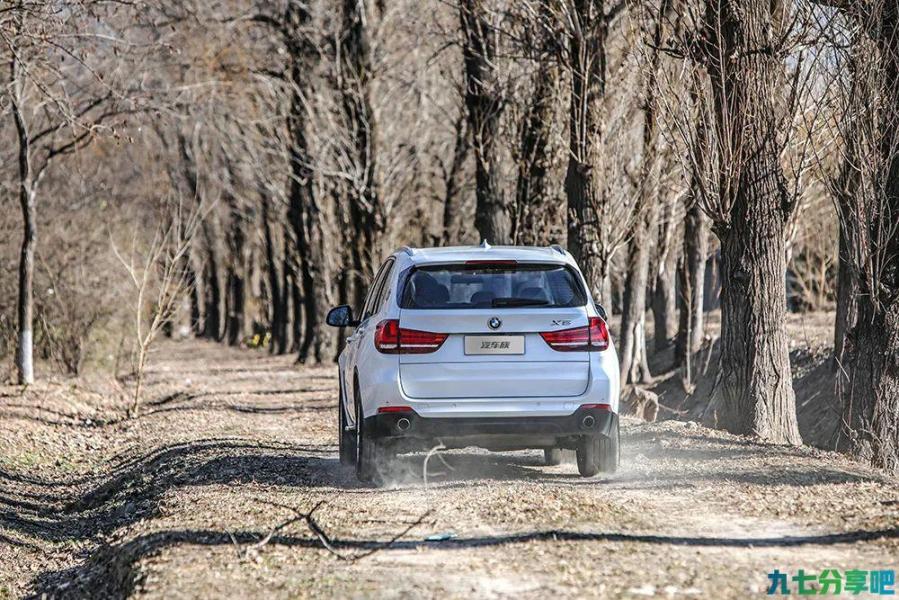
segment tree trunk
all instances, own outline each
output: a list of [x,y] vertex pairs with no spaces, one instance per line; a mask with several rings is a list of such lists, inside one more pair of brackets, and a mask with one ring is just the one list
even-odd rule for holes
[[279,354],[285,353],[287,349],[287,309],[286,288],[282,288],[280,275],[278,271],[275,243],[272,231],[270,197],[264,193],[261,198],[261,207],[265,255],[266,259],[266,269],[271,307],[270,311],[271,347],[272,352]]
[[[895,281],[892,302],[879,308],[862,293],[859,297],[858,321],[848,344],[846,362],[850,379],[843,392],[843,433],[854,455],[892,474],[899,474],[899,300],[895,299],[899,289],[899,281]],[[899,201],[893,206],[899,211]],[[898,262],[895,253],[892,260]],[[892,268],[899,269],[899,263]]]
[[[899,117],[899,8],[893,3],[883,3],[872,15],[865,31],[875,33],[879,52],[865,57],[866,75],[873,73],[879,78],[875,89],[865,91],[881,100],[878,104],[867,97],[857,111],[875,123],[869,136],[862,137],[859,143],[872,140],[871,160],[859,161],[860,168],[869,170],[868,179],[878,184],[856,195],[853,214],[842,214],[841,219],[854,218],[857,228],[849,238],[855,241],[852,255],[861,258],[855,265],[858,270],[857,319],[845,349],[849,380],[843,388],[843,433],[855,455],[892,474],[899,474],[899,233],[895,230],[899,211],[899,146],[895,133]],[[868,108],[879,104],[882,109]],[[865,89],[863,80],[858,88]]]
[[16,360],[17,380],[19,384],[28,385],[34,383],[33,358],[33,291],[35,246],[37,241],[36,204],[36,183],[33,177],[30,152],[30,137],[21,107],[21,83],[18,62],[14,56],[11,69],[15,96],[12,106],[18,141],[18,152],[19,198],[23,219],[23,239],[20,253],[17,308],[18,324],[18,333]]
[[204,314],[203,337],[221,342],[222,322],[222,295],[219,274],[218,252],[216,248],[215,235],[211,230],[212,226],[207,220],[202,224],[203,232],[208,254],[205,265],[204,288]]
[[245,283],[243,277],[235,270],[229,269],[227,280],[227,304],[226,341],[229,346],[237,346],[241,343],[245,317]]
[[662,352],[671,346],[673,340],[678,333],[678,328],[676,296],[676,282],[678,253],[675,248],[669,248],[662,256],[663,260],[659,262],[653,287],[651,307],[653,312],[654,350],[658,352]]
[[204,289],[204,312],[203,337],[217,341],[221,341],[221,305],[222,301],[220,283],[218,277],[217,267],[215,259],[210,255],[205,266]]
[[[703,310],[708,231],[705,218],[695,197],[687,209],[684,226],[683,247],[683,260],[678,274],[680,285],[682,302],[679,317],[679,329],[675,346],[676,363],[689,368],[689,360],[701,346],[704,334],[703,325],[704,314]],[[692,372],[687,377],[692,381]]]
[[19,267],[18,312],[18,344],[16,363],[19,384],[27,385],[34,383],[33,358],[33,291],[35,246],[37,241],[36,228],[36,209],[35,192],[30,185],[30,175],[20,182],[20,201],[24,222],[24,235],[21,249]]
[[738,434],[752,434],[777,443],[800,444],[785,325],[785,261],[783,237],[783,217],[775,189],[758,189],[764,185],[774,185],[773,181],[763,182],[764,174],[774,167],[770,164],[757,164],[749,169],[742,183],[745,191],[737,201],[730,231],[717,231],[722,245],[722,352],[716,391],[715,413],[718,425]]
[[653,211],[650,207],[638,220],[629,244],[623,298],[623,308],[619,341],[621,349],[619,354],[621,378],[621,383],[647,383],[651,378],[646,354],[645,327],[646,295],[648,281],[650,248],[649,235],[654,223]]
[[300,283],[295,268],[291,265],[290,286],[291,309],[292,315],[292,337],[290,351],[299,355],[303,339],[303,327],[304,323],[303,316],[304,312],[303,307],[304,300],[302,296]]
[[852,265],[851,250],[847,227],[852,226],[840,219],[839,226],[838,265],[836,299],[836,310],[834,328],[834,357],[833,366],[836,371],[842,370],[847,336],[856,323],[857,315],[857,299],[858,287]]
[[835,194],[839,230],[837,271],[836,310],[834,329],[834,352],[833,369],[839,373],[843,368],[844,353],[847,336],[856,323],[858,284],[854,270],[853,243],[855,238],[854,229],[857,225],[851,209],[859,191],[861,158],[858,151],[858,142],[852,134],[856,129],[852,128],[845,142],[845,157],[837,183]]
[[744,48],[768,47],[786,19],[786,7],[780,2],[737,5],[707,0],[707,34],[711,47],[708,65],[714,98],[715,138],[729,170],[719,173],[721,205],[726,213],[723,220],[714,223],[722,248],[722,331],[720,364],[709,415],[718,425],[734,433],[755,435],[770,442],[800,444],[785,324],[785,222],[793,208],[780,161],[780,149],[776,133],[783,121],[773,88],[784,84],[784,66],[777,52],[746,54]]
[[674,216],[676,203],[680,200],[674,196],[666,202],[657,226],[657,236],[655,264],[655,280],[653,284],[651,305],[653,313],[654,330],[654,351],[661,352],[668,348],[678,332],[678,325],[675,315],[677,310],[676,297],[676,281],[679,252],[675,242],[678,226]]
[[449,168],[445,173],[444,179],[445,187],[443,221],[443,245],[448,246],[458,243],[460,239],[462,190],[461,184],[464,164],[469,152],[470,145],[466,123],[466,115],[464,110],[461,110],[455,124],[455,140],[452,160]]
[[331,333],[324,323],[324,317],[330,306],[328,291],[330,280],[325,253],[322,216],[312,190],[311,173],[306,165],[309,159],[305,142],[305,131],[302,124],[294,121],[290,127],[297,128],[292,132],[291,163],[291,175],[288,218],[292,228],[295,255],[299,271],[298,284],[295,294],[301,290],[301,295],[302,313],[302,333],[297,360],[302,363],[319,363],[324,361],[331,343]]
[[494,244],[505,244],[511,242],[511,214],[502,193],[499,168],[501,162],[497,145],[497,138],[503,105],[496,67],[496,52],[495,33],[487,21],[484,0],[460,0],[460,19],[463,36],[463,57],[465,68],[465,101],[468,114],[470,135],[475,157],[476,204],[475,225],[482,239]]
[[[331,274],[328,270],[325,221],[314,193],[312,163],[306,129],[309,118],[305,101],[309,88],[306,78],[316,55],[316,49],[308,39],[306,29],[311,19],[305,3],[290,2],[288,20],[294,27],[288,43],[290,65],[291,101],[287,122],[289,141],[290,174],[288,198],[288,219],[293,246],[293,253],[298,272],[294,292],[295,314],[299,318],[302,313],[302,334],[298,352],[298,361],[302,363],[320,363],[330,357],[331,332],[324,322],[325,313],[330,307]],[[302,299],[302,311],[296,301]]]
[[549,145],[554,107],[557,68],[547,60],[541,60],[534,75],[532,84],[533,94],[522,121],[519,147],[518,174],[511,237],[512,244],[537,245],[544,232],[539,219],[548,205],[550,200],[548,174],[551,161],[549,154]]
[[[665,14],[668,8],[668,0],[662,0],[654,25],[653,49],[648,66],[644,92],[641,166],[637,188],[639,213],[633,228],[628,250],[624,290],[620,340],[622,351],[620,357],[621,381],[625,383],[648,383],[651,379],[647,356],[645,322],[649,276],[651,237],[656,233],[659,195],[658,186],[658,155],[656,141],[656,116],[655,97],[657,86],[658,54]],[[668,336],[663,328],[656,336]]]
[[244,330],[246,302],[246,291],[245,272],[246,268],[245,251],[245,236],[243,228],[243,216],[237,204],[236,198],[229,197],[230,215],[230,225],[228,237],[230,256],[226,280],[227,300],[226,340],[229,346],[235,346],[241,343]]
[[353,233],[351,247],[352,273],[356,279],[354,305],[361,306],[374,273],[374,263],[380,260],[380,241],[386,225],[384,208],[380,194],[377,172],[377,119],[371,104],[371,89],[372,67],[365,0],[344,0],[341,42],[341,54],[342,60],[339,82],[341,101],[346,126],[350,137],[348,145],[353,155],[351,159],[355,168],[355,179],[350,186],[349,211]]
[[193,336],[198,337],[202,334],[202,315],[200,293],[200,282],[194,264],[192,257],[186,256],[186,262],[187,276],[189,283],[190,324],[190,329]]
[[603,201],[599,177],[602,170],[602,101],[605,91],[605,68],[606,64],[605,43],[607,28],[602,0],[574,0],[572,17],[578,20],[569,35],[569,52],[571,63],[571,88],[569,118],[569,158],[565,181],[568,214],[567,227],[568,248],[579,265],[596,303],[609,304],[609,290],[604,287],[608,273],[608,260],[599,253],[600,231],[597,219],[597,207]]

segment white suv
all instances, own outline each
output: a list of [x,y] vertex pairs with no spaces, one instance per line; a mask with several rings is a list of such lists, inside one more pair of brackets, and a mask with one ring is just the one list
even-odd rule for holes
[[330,326],[355,328],[339,358],[340,399],[339,442],[341,463],[355,465],[359,480],[379,482],[397,453],[428,449],[439,442],[450,448],[478,446],[491,450],[543,449],[546,465],[559,464],[562,449],[576,449],[579,474],[586,476],[615,471],[619,458],[619,367],[602,308],[595,304],[572,256],[559,247],[491,247],[485,243],[478,247],[419,249],[403,248],[390,256],[379,269],[358,318],[346,304],[332,309],[326,318]]

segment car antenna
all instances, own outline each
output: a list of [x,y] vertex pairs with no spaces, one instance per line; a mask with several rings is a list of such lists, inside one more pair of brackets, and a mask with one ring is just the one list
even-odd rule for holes
[[492,247],[491,246],[487,241],[485,238],[480,245],[480,248],[485,249],[489,249]]

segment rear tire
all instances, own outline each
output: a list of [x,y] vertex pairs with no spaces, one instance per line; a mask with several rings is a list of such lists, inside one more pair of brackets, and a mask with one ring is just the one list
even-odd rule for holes
[[610,433],[609,437],[603,436],[599,436],[598,441],[598,447],[599,471],[605,473],[616,473],[620,459],[620,432],[618,423],[616,419],[614,428]]
[[392,451],[380,440],[373,436],[371,429],[366,427],[362,413],[361,404],[357,393],[355,402],[356,424],[356,458],[355,463],[357,479],[362,482],[371,483],[377,486],[384,485],[384,474],[388,469],[392,461]]
[[605,473],[613,473],[617,471],[620,455],[620,431],[616,421],[614,428],[608,437],[603,435],[589,436],[582,437],[578,443],[576,454],[579,473],[584,477],[591,477],[600,472]]
[[598,440],[596,436],[583,436],[578,442],[576,450],[576,457],[579,474],[583,477],[591,477],[599,473],[597,453]]
[[338,418],[339,461],[341,465],[349,466],[355,464],[356,458],[356,436],[353,430],[347,430],[347,422],[345,408],[345,397],[343,385],[341,381],[339,391]]
[[544,450],[544,462],[546,466],[556,466],[562,463],[562,452],[560,448],[548,448]]

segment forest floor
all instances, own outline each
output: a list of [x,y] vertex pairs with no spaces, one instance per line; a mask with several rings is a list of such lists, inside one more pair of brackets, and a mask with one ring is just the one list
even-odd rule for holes
[[[423,455],[403,456],[404,470],[390,487],[377,489],[357,483],[351,471],[338,465],[335,437],[337,387],[334,368],[299,368],[289,358],[192,341],[162,345],[154,357],[142,412],[137,419],[122,420],[121,398],[97,382],[61,378],[28,388],[0,387],[0,597],[188,598],[203,597],[328,597],[541,598],[546,596],[743,598],[767,593],[769,572],[899,568],[899,485],[840,454],[817,449],[766,445],[683,421],[644,423],[628,418],[623,421],[621,470],[613,476],[581,479],[571,461],[549,469],[538,452],[495,454],[472,450],[455,451],[430,459],[427,486],[422,478]],[[317,506],[312,523],[334,543],[330,551],[301,516]],[[390,547],[384,543],[413,525]]]

